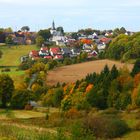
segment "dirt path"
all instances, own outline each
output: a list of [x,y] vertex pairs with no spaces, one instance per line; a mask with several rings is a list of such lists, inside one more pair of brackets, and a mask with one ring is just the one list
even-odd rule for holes
[[52,85],[59,83],[57,82],[63,83],[63,82],[67,83],[71,82],[70,83],[76,82],[74,81],[79,80],[81,79],[86,77],[85,76],[89,73],[94,73],[92,72],[100,73],[103,69],[106,64],[108,65],[110,69],[111,69],[114,64],[116,65],[118,69],[119,69],[126,65],[130,71],[132,70],[133,66],[133,64],[127,64],[115,61],[113,61],[105,59],[106,60],[100,60],[87,62],[73,65],[61,67],[48,72],[47,79],[47,84]]

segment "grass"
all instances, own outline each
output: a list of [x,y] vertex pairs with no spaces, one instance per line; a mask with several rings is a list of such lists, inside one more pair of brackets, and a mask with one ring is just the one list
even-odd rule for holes
[[[0,45],[0,49],[3,53],[1,60],[0,58],[0,74],[4,73],[10,75],[10,76],[14,81],[15,85],[20,82],[23,81],[25,72],[23,71],[16,71],[16,68],[17,70],[19,63],[20,65],[20,57],[26,55],[28,55],[31,50],[38,50],[38,48],[34,45],[23,45],[8,47],[9,46]],[[11,71],[9,72],[1,72],[1,70],[4,68],[10,68]]]
[[34,111],[20,110],[9,110],[1,109],[0,112],[0,119],[7,119],[12,118],[16,119],[14,118],[21,119],[28,119],[32,118],[45,117],[45,113],[38,112]]
[[0,49],[3,53],[3,55],[1,59],[0,60],[0,66],[18,66],[20,63],[20,57],[24,55],[28,55],[31,50],[37,50],[38,48],[34,45],[21,45],[17,46],[13,46],[11,47],[5,46],[0,46]]

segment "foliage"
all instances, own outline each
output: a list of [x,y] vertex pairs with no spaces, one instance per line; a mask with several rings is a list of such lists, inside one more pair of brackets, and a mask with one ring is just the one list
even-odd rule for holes
[[27,26],[23,26],[21,29],[21,31],[27,31],[27,32],[31,29]]
[[[130,59],[136,59],[140,57],[140,34],[138,33],[133,34],[135,35],[129,36],[123,34],[118,35],[117,37],[113,39],[106,51],[106,57],[109,58],[117,60],[121,60],[120,59],[124,61],[128,61]],[[125,29],[121,29],[122,34],[124,31],[123,30]],[[118,32],[120,32],[119,30]],[[117,30],[116,31],[117,33]]]
[[41,47],[42,45],[45,41],[43,37],[42,36],[38,36],[36,39],[36,43],[38,47]]
[[12,97],[11,102],[11,107],[15,109],[24,109],[25,105],[27,105],[28,104],[30,100],[34,100],[34,95],[31,91],[24,89],[18,89],[20,90],[15,90],[15,91]]
[[131,75],[134,76],[138,73],[140,72],[140,59],[137,59],[132,70]]
[[56,88],[48,90],[47,94],[42,97],[43,105],[47,106],[60,107],[61,103],[61,101],[63,98],[63,90],[60,88]]
[[10,102],[12,95],[12,94],[14,90],[14,83],[12,79],[7,75],[5,74],[1,74],[0,77],[0,98],[2,103],[2,107],[6,108],[4,107],[6,107],[8,102]]
[[45,30],[41,30],[38,32],[38,36],[42,37],[44,41],[47,41],[51,36],[50,29],[43,29]]
[[12,45],[13,43],[13,39],[11,35],[10,35],[6,37],[5,43],[8,45]]
[[123,121],[117,118],[112,118],[108,116],[90,116],[86,118],[84,122],[84,125],[86,129],[90,129],[95,135],[96,137],[109,138],[113,138],[118,137],[126,133],[129,129],[127,124]]

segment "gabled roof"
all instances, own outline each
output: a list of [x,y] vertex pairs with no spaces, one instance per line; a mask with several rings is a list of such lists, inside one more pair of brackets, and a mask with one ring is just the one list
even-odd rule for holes
[[59,47],[53,47],[55,48],[50,48],[50,51],[55,54],[60,53],[61,52]]
[[41,47],[40,51],[41,50],[42,51],[46,51],[50,50],[46,47]]
[[61,50],[65,53],[71,53],[71,50],[68,48],[61,48]]
[[50,56],[44,56],[45,59],[52,59],[52,56],[48,55]]
[[55,54],[54,59],[63,59],[63,55],[56,55]]

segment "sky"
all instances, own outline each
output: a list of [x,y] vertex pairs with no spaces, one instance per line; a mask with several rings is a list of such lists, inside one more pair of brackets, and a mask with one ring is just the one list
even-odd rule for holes
[[63,26],[64,30],[68,32],[78,31],[79,29],[88,28],[98,29],[102,30],[109,29],[113,29],[117,27],[124,27],[128,30],[133,31],[140,31],[140,0],[0,0],[0,28],[3,27],[3,28],[12,27],[14,31],[19,29],[23,26],[29,26],[32,31],[38,31],[39,29],[43,29],[51,27],[53,19],[55,22],[56,27],[61,26]]

